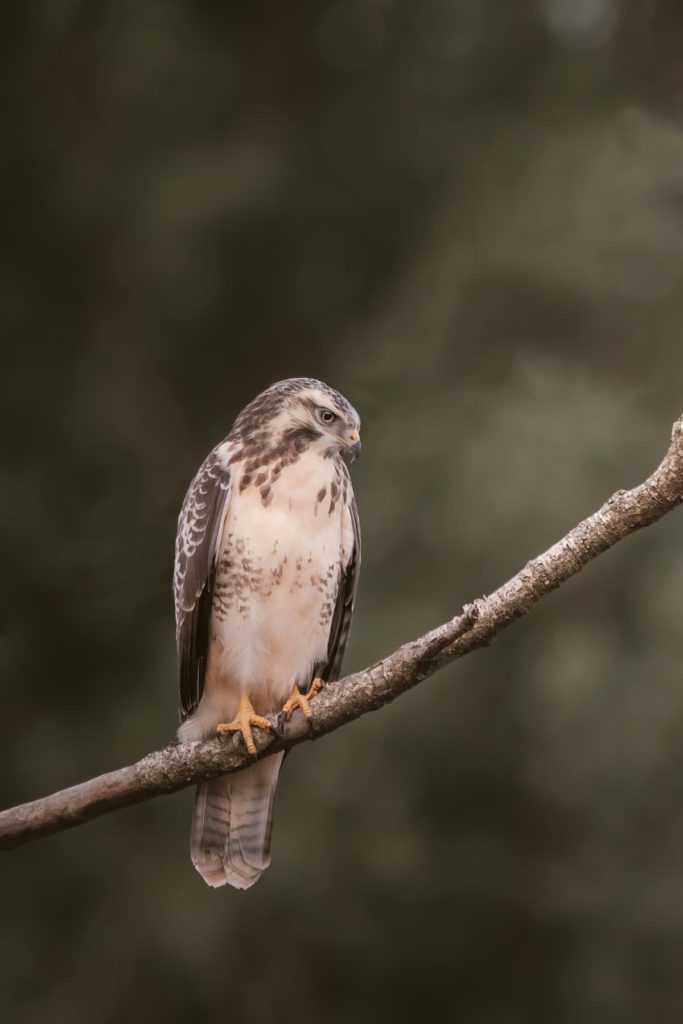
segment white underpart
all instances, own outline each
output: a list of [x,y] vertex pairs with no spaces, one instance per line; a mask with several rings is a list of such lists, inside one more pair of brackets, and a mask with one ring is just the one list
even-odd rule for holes
[[[196,712],[181,726],[180,737],[186,741],[212,734],[217,724],[230,721],[235,716],[241,690],[247,693],[259,714],[280,710],[294,683],[306,686],[316,663],[326,658],[332,616],[323,614],[325,603],[334,605],[341,576],[353,551],[353,530],[349,513],[339,494],[333,512],[329,513],[332,483],[335,476],[334,461],[309,448],[297,462],[285,468],[273,486],[271,502],[265,506],[258,488],[251,486],[239,493],[239,473],[235,475],[220,542],[219,560],[225,552],[238,575],[246,564],[256,583],[242,588],[237,600],[229,601],[222,616],[214,605],[204,693]],[[325,488],[326,494],[321,502],[317,496]]]

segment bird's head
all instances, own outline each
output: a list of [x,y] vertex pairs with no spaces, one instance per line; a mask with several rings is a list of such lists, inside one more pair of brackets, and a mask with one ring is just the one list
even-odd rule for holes
[[309,386],[305,386],[294,398],[291,408],[292,416],[296,427],[300,427],[310,432],[311,444],[320,449],[322,453],[333,453],[340,451],[348,453],[352,462],[361,452],[360,427],[360,418],[354,407],[338,392],[328,386],[316,381],[311,381]]
[[340,452],[348,454],[352,462],[361,452],[359,415],[345,397],[332,388],[320,381],[308,378],[294,378],[274,384],[260,397],[270,402],[273,413],[271,420],[272,439],[276,443],[280,442],[301,450],[305,448],[316,450],[322,455],[329,457]]

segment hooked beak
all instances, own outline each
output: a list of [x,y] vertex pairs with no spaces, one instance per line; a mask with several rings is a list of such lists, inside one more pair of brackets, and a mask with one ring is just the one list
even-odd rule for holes
[[362,446],[358,431],[353,431],[348,434],[347,450],[349,451],[350,455],[349,461],[352,462],[360,455]]

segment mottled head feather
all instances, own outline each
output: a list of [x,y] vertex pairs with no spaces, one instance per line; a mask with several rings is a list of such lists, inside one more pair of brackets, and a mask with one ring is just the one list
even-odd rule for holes
[[229,435],[231,439],[247,440],[257,436],[259,441],[263,440],[268,424],[281,412],[291,406],[308,394],[313,396],[317,393],[325,398],[341,416],[358,426],[360,422],[357,412],[343,395],[325,383],[313,378],[291,378],[275,383],[261,393],[245,407],[238,417]]

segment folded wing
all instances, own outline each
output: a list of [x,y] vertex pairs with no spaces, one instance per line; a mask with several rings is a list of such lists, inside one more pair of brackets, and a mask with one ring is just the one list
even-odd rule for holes
[[230,475],[225,442],[212,451],[199,469],[188,490],[179,516],[174,571],[174,588],[179,675],[180,714],[182,721],[195,711],[202,696],[208,651],[210,620],[219,543],[230,495]]

